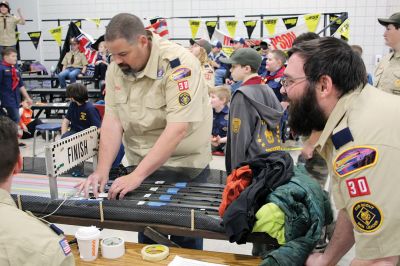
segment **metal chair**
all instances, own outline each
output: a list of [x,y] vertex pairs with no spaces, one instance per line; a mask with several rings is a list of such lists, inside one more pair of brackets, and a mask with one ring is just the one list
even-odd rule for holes
[[45,140],[47,144],[49,141],[49,132],[52,132],[53,138],[53,143],[55,140],[56,132],[61,132],[61,124],[57,123],[44,123],[36,126],[35,129],[33,143],[33,157],[36,157],[36,151],[35,153],[36,145],[36,141],[37,133],[40,132],[45,132],[46,135]]

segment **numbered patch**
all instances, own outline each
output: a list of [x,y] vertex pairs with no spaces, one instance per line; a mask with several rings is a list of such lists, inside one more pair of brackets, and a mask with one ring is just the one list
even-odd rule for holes
[[182,80],[184,81],[179,81],[178,83],[178,87],[179,91],[184,91],[189,89],[189,85],[188,80]]
[[337,157],[334,162],[333,168],[335,172],[339,177],[343,177],[353,173],[372,166],[376,164],[378,156],[377,149],[372,147],[364,146],[360,146],[358,147],[354,147],[346,150],[339,155]]
[[375,231],[379,229],[383,222],[383,214],[381,210],[374,204],[368,201],[360,201],[353,205],[352,212],[352,216],[355,227],[364,232],[370,233]]
[[179,97],[179,102],[181,106],[185,106],[191,102],[191,98],[189,93],[185,92],[184,92],[180,94]]
[[353,198],[354,197],[358,197],[367,195],[371,195],[368,183],[366,177],[359,177],[357,178],[347,179],[346,181],[347,189],[348,187],[349,196]]
[[170,78],[170,80],[179,82],[180,81],[184,79],[186,79],[190,77],[191,75],[191,69],[186,67],[179,67],[173,71],[169,78]]

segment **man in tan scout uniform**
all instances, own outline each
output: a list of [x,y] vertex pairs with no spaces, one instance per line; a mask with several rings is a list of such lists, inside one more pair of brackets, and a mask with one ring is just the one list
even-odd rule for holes
[[17,136],[17,129],[14,123],[8,118],[4,117],[0,117],[0,154],[2,154],[0,161],[0,261],[0,265],[44,265],[75,265],[74,259],[67,241],[61,236],[59,236],[40,221],[17,208],[15,203],[10,194],[12,180],[12,176],[20,171],[22,166],[22,158],[19,151]]
[[17,40],[16,35],[15,29],[17,24],[23,25],[25,24],[25,20],[21,13],[21,10],[18,8],[17,10],[19,17],[14,16],[10,14],[10,7],[8,1],[1,1],[0,4],[0,58],[1,56],[1,52],[4,48],[9,47],[13,47],[15,48]]
[[392,52],[385,56],[380,62],[375,71],[374,86],[384,91],[398,95],[400,95],[400,12],[392,14],[387,20],[382,18],[378,19],[379,23],[386,28],[384,35],[385,40],[385,44],[391,48]]
[[332,191],[336,206],[339,210],[335,231],[324,253],[311,254],[305,265],[336,265],[343,255],[355,244],[356,258],[352,261],[352,265],[395,265],[399,261],[400,249],[400,214],[397,210],[400,203],[400,199],[397,195],[400,188],[398,180],[398,159],[400,155],[400,125],[392,123],[400,117],[400,100],[367,84],[366,70],[363,61],[344,41],[331,37],[325,37],[296,45],[289,52],[288,66],[285,71],[287,93],[290,104],[289,122],[292,129],[299,134],[308,135],[312,130],[323,131],[315,147],[327,162],[332,178]]
[[[118,193],[120,200],[130,191],[135,189],[152,173],[163,165],[182,167],[205,168],[211,160],[211,145],[209,137],[212,125],[212,110],[208,96],[207,87],[201,73],[200,61],[186,49],[145,30],[141,20],[136,16],[129,14],[119,14],[112,19],[106,29],[105,39],[108,48],[113,57],[113,61],[109,66],[106,77],[106,106],[101,131],[99,162],[96,171],[90,175],[85,183],[81,184],[79,190],[84,190],[86,196],[91,185],[97,197],[99,183],[102,192],[108,179],[109,171],[119,149],[122,137],[127,158],[130,165],[139,165],[131,174],[117,178],[109,190],[109,198],[115,199]],[[203,246],[198,244],[185,246],[199,248]]]

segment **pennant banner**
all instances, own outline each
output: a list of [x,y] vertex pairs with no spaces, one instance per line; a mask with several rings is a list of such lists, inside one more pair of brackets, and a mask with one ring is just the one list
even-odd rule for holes
[[225,21],[226,26],[230,36],[232,39],[235,35],[238,21]]
[[278,19],[276,18],[272,19],[269,19],[263,20],[263,22],[268,31],[269,35],[274,35],[275,33],[276,26]]
[[162,37],[166,39],[168,39],[169,33],[167,26],[167,23],[165,19],[157,19],[155,23],[151,24],[152,25],[146,27],[146,29],[150,30],[158,34]]
[[246,28],[247,30],[249,40],[250,39],[253,32],[256,26],[257,22],[257,20],[252,20],[248,21],[243,21]]
[[101,21],[101,19],[99,18],[88,18],[85,20],[90,21],[96,24],[96,27],[99,28]]
[[339,37],[344,40],[348,41],[350,37],[350,20],[348,19],[346,19],[341,25],[338,29],[335,37]]
[[18,43],[19,40],[20,34],[20,32],[15,32],[15,36]]
[[286,18],[282,18],[282,20],[288,30],[296,26],[297,25],[298,17],[288,17]]
[[213,35],[218,22],[219,21],[206,21],[205,23],[207,28],[208,34],[211,41]]
[[62,27],[64,26],[59,26],[59,27],[52,29],[49,30],[50,33],[57,43],[59,47],[60,46],[62,45]]
[[330,25],[330,35],[334,35],[335,33],[341,25],[347,18],[348,17],[346,13],[341,19],[338,19],[340,16],[334,14],[330,14],[329,17],[329,21],[330,23],[334,22],[332,23],[334,24]]
[[38,31],[34,32],[27,32],[27,33],[31,40],[33,44],[36,49],[38,48],[39,41],[41,37],[41,31]]
[[320,19],[321,14],[308,14],[304,16],[304,18],[305,22],[310,33],[311,32],[315,32],[318,26]]
[[195,39],[200,26],[200,20],[189,20],[190,30],[191,28],[192,39]]
[[308,28],[307,28],[306,24],[301,24],[303,25],[296,26],[285,32],[277,34],[271,37],[270,38],[273,49],[286,50],[290,49],[292,46],[294,39],[296,39],[299,35],[303,33],[308,32]]
[[78,21],[74,22],[77,27],[81,28],[82,27],[82,23],[81,20],[76,20]]

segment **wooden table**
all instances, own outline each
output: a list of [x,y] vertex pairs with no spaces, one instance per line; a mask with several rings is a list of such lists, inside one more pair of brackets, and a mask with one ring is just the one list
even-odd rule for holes
[[[141,256],[141,250],[146,244],[129,243],[125,243],[125,255],[122,257],[114,260],[106,259],[101,256],[101,250],[99,247],[99,256],[95,261],[87,262],[80,259],[76,243],[71,246],[75,259],[76,265],[87,266],[114,265],[122,266],[125,265],[141,265],[145,266],[149,265],[167,265],[174,259],[175,255],[189,259],[200,260],[206,262],[239,266],[250,266],[259,265],[261,261],[260,258],[252,256],[218,252],[194,250],[195,249],[174,248],[170,248],[170,254],[166,259],[158,262],[152,262],[144,261]],[[71,241],[71,236],[67,238]]]

